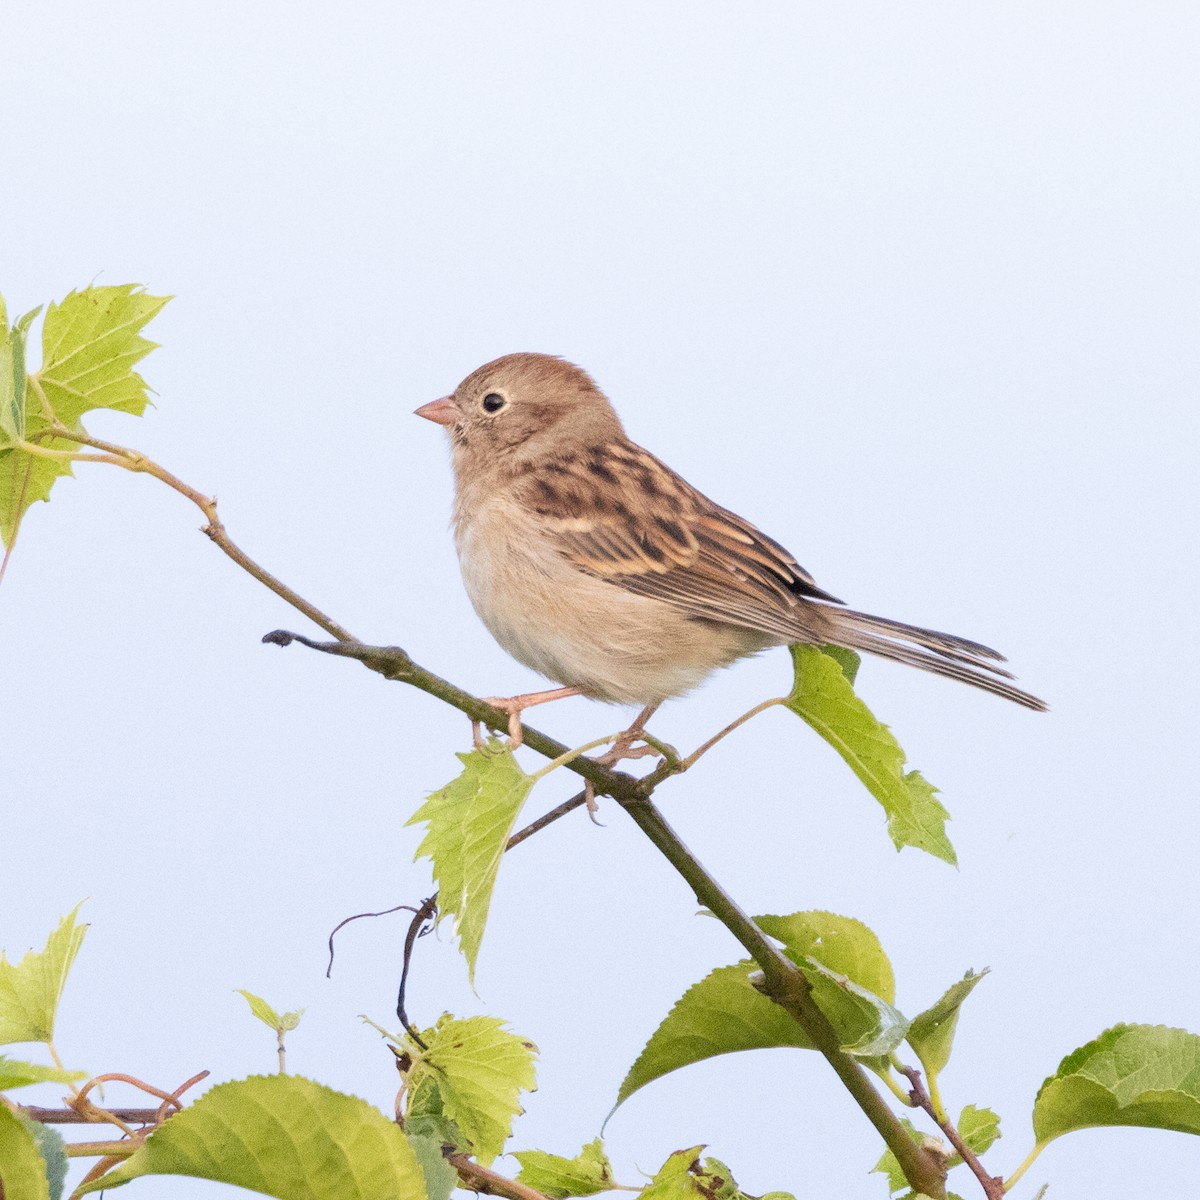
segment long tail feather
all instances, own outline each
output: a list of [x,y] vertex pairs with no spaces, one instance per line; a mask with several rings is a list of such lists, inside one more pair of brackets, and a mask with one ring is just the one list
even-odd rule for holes
[[990,648],[966,639],[850,610],[828,608],[823,610],[829,620],[826,636],[830,642],[851,649],[860,650],[969,684],[1037,711],[1046,711],[1047,705],[1037,697],[1003,681],[1014,677],[995,663],[1004,657]]

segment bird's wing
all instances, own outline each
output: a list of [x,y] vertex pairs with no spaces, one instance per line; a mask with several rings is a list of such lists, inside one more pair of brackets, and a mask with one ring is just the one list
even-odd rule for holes
[[807,600],[842,603],[824,591],[784,548],[741,518],[709,500],[658,459],[629,441],[617,441],[540,464],[518,484],[520,503],[537,513],[559,552],[577,568],[627,590],[670,603],[695,617],[737,624],[795,640],[803,626]]

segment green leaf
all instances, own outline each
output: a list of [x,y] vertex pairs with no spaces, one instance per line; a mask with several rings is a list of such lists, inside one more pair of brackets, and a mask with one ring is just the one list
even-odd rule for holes
[[144,1145],[118,1168],[76,1190],[80,1195],[117,1186],[145,1175],[182,1175],[221,1182],[287,1200],[427,1200],[424,1176],[411,1146],[397,1125],[364,1101],[297,1076],[272,1075],[218,1085],[149,1135]]
[[908,1020],[892,1005],[857,984],[845,975],[827,968],[818,960],[793,955],[812,987],[814,1000],[838,1031],[843,1049],[859,1057],[884,1060],[903,1041],[908,1028]]
[[670,1156],[641,1194],[641,1200],[691,1200],[702,1196],[695,1173],[700,1170],[699,1155],[704,1146],[700,1145],[687,1150],[677,1151]]
[[[801,965],[813,985],[817,1001],[852,1049],[861,1054],[877,1054],[876,1044],[893,1044],[903,1036],[903,1018],[890,1007],[894,997],[894,973],[875,933],[859,921],[832,913],[815,911],[755,918],[762,931],[782,942],[786,953]],[[757,968],[751,960],[745,961],[717,969],[685,992],[650,1039],[622,1082],[616,1106],[648,1083],[676,1069],[715,1056],[736,1051],[780,1047],[812,1048],[802,1028],[781,1008],[752,987],[750,980]],[[855,986],[843,989],[841,979]]]
[[839,661],[813,645],[790,645],[795,671],[794,686],[785,704],[834,748],[886,811],[889,834],[898,850],[907,844],[925,851],[953,865],[958,860],[944,830],[949,814],[936,798],[936,790],[915,770],[905,772],[906,756],[887,726],[880,723],[856,694]]
[[25,398],[26,382],[25,359],[25,338],[21,328],[9,328],[5,303],[0,296],[0,437],[11,443],[24,437],[25,431]]
[[[870,1173],[878,1172],[887,1175],[889,1196],[908,1186],[907,1181],[892,1151],[887,1149]],[[947,1153],[947,1146],[938,1137],[922,1133],[906,1118],[900,1117],[900,1123],[918,1146],[927,1146],[943,1155]],[[918,1193],[908,1190],[897,1200],[932,1200],[924,1193]],[[947,1160],[948,1167],[961,1164],[961,1158],[955,1156]],[[963,1200],[956,1193],[946,1192],[946,1200]]]
[[1044,1082],[1036,1098],[1033,1113],[1034,1130],[1040,1146],[1072,1130],[1101,1126],[1144,1126],[1200,1134],[1200,1037],[1184,1030],[1157,1026],[1123,1024],[1114,1026],[1064,1059],[1053,1076]]
[[486,748],[457,755],[465,770],[452,782],[431,795],[406,824],[427,823],[427,832],[416,853],[431,859],[438,888],[438,902],[442,915],[452,915],[473,984],[476,963],[502,855],[518,814],[535,780],[517,765],[511,751],[492,738]]
[[56,1010],[68,972],[83,940],[87,926],[74,924],[79,908],[78,904],[60,923],[41,952],[28,951],[19,964],[14,965],[0,952],[0,1044],[27,1042],[50,1042],[53,1038]]
[[983,972],[968,971],[963,979],[952,985],[935,1004],[913,1018],[906,1040],[917,1055],[929,1076],[935,1078],[946,1066],[950,1058],[960,1007],[979,981],[989,972],[986,968]]
[[861,663],[861,656],[856,652],[847,648],[830,645],[823,645],[819,647],[822,653],[838,662],[842,669],[843,673],[852,686],[855,682]]
[[172,298],[148,295],[139,285],[126,284],[73,290],[60,304],[50,303],[43,326],[43,363],[37,377],[59,421],[71,427],[88,411],[103,407],[141,415],[149,402],[147,385],[133,367],[158,345],[141,336],[142,329]]
[[[715,1158],[698,1159],[703,1145],[673,1153],[642,1193],[642,1200],[751,1200],[742,1191],[726,1165]],[[760,1200],[796,1200],[787,1192],[770,1192]]]
[[68,1083],[87,1077],[85,1072],[67,1070],[11,1059],[0,1054],[0,1092],[44,1082]]
[[234,989],[247,1000],[253,1015],[274,1031],[279,1032],[288,1032],[296,1028],[305,1010],[302,1009],[280,1014],[262,998],[244,989]]
[[273,1030],[277,1030],[282,1022],[279,1014],[262,998],[244,989],[234,989],[246,999],[253,1015],[263,1023]]
[[50,1200],[60,1200],[64,1189],[65,1180],[69,1164],[65,1141],[57,1131],[22,1114],[18,1114],[18,1118],[26,1127],[33,1139],[43,1159]]
[[445,1119],[453,1123],[466,1146],[486,1166],[504,1149],[514,1117],[524,1111],[518,1101],[519,1093],[536,1088],[534,1061],[538,1050],[534,1044],[507,1031],[502,1020],[487,1015],[461,1019],[445,1014],[432,1029],[421,1032],[426,1049],[408,1044],[413,1063],[407,1074],[414,1108],[426,1116],[431,1112],[429,1093],[437,1093]]
[[[998,1114],[989,1109],[967,1104],[963,1109],[959,1117],[956,1128],[966,1145],[977,1155],[983,1154],[1002,1136]],[[951,1161],[951,1165],[956,1165],[962,1161],[956,1154]]]
[[535,1150],[512,1152],[522,1166],[517,1177],[518,1181],[556,1200],[563,1200],[567,1197],[583,1197],[614,1188],[614,1183],[611,1164],[605,1152],[602,1139],[598,1138],[583,1147],[579,1155],[571,1159]]
[[406,1130],[408,1139],[423,1173],[428,1200],[449,1200],[450,1195],[459,1182],[457,1172],[447,1161],[442,1151],[442,1139],[431,1136],[414,1136]]
[[[17,449],[0,445],[0,542],[11,547],[24,514],[36,501],[48,501],[53,483],[60,478],[74,475],[69,460],[35,456]],[[38,443],[48,449],[72,451],[79,449],[76,444],[60,438],[42,437]],[[45,428],[45,422],[38,420],[36,429],[30,429],[29,436]]]
[[[141,415],[148,402],[146,383],[132,367],[156,346],[141,336],[141,330],[171,298],[150,296],[135,285],[118,285],[73,291],[60,304],[50,304],[43,327],[43,363],[40,371],[25,380],[22,354],[22,383],[0,384],[0,411],[8,399],[9,419],[0,419],[0,540],[10,546],[24,513],[36,501],[48,501],[55,480],[72,474],[71,461],[33,455],[10,446],[14,435],[23,427],[23,436],[49,450],[78,451],[77,443],[45,434],[52,417],[77,432],[84,413],[102,407]],[[0,357],[0,378],[15,379],[14,347],[23,340],[36,311],[21,318]]]
[[47,1164],[29,1127],[29,1122],[23,1120],[4,1106],[0,1104],[0,1194],[6,1200],[51,1200],[47,1178]]
[[[875,1166],[871,1168],[871,1173],[881,1173],[887,1176],[889,1196],[909,1186],[907,1180],[891,1148],[885,1150]],[[925,1137],[907,1117],[899,1117],[900,1123],[916,1144],[921,1144]]]

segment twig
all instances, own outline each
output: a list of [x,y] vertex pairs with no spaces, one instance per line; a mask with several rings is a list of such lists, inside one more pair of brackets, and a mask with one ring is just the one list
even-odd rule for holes
[[416,1044],[423,1050],[429,1049],[407,1016],[405,1007],[407,983],[413,950],[417,939],[430,931],[437,909],[437,893],[424,901],[411,920],[404,944],[402,972],[398,989],[396,1010],[397,1015],[406,1031]]
[[911,1097],[915,1106],[920,1108],[933,1119],[955,1150],[979,1181],[988,1200],[1002,1200],[1006,1191],[1003,1177],[990,1175],[977,1156],[963,1140],[957,1129],[947,1117],[939,1118],[919,1069],[901,1064],[898,1068],[908,1079],[912,1085]]
[[705,742],[697,749],[678,763],[678,771],[682,772],[690,768],[701,757],[727,736],[749,720],[770,708],[787,703],[785,698],[775,698],[760,703],[736,719]]
[[586,802],[586,791],[582,791],[564,801],[511,836],[506,844],[506,851],[510,850],[571,811],[583,806]]
[[355,914],[340,921],[330,933],[327,944],[329,953],[327,965],[326,978],[331,978],[332,967],[335,955],[334,944],[334,938],[341,929],[348,924],[361,919],[379,917],[401,911],[417,912],[417,908],[407,904],[401,904],[385,910]]
[[550,1200],[545,1194],[517,1181],[482,1166],[460,1152],[446,1155],[447,1161],[454,1167],[465,1187],[478,1193],[504,1197],[508,1200]]
[[217,498],[204,495],[138,451],[92,437],[79,431],[72,430],[56,422],[45,431],[49,435],[98,449],[113,457],[117,464],[132,472],[150,474],[188,499],[204,513],[207,523],[202,530],[223,552],[252,576],[335,638],[344,641],[354,641],[353,635],[262,567],[242,551],[230,538],[217,512]]
[[[31,1119],[44,1124],[65,1125],[95,1123],[91,1118],[70,1108],[50,1108],[38,1106],[19,1106],[22,1113]],[[157,1109],[149,1108],[113,1108],[106,1111],[131,1125],[156,1123]]]
[[[641,780],[584,757],[565,760],[564,767],[589,781],[597,793],[612,796],[691,886],[698,900],[721,920],[765,972],[765,993],[797,1020],[820,1053],[825,1057],[896,1158],[910,1186],[936,1200],[945,1195],[945,1168],[938,1158],[913,1141],[855,1058],[842,1049],[838,1034],[812,997],[810,985],[798,967],[761,931],[694,856],[648,799],[658,784],[678,771],[678,765],[665,762]],[[389,679],[407,683],[438,698],[497,731],[507,730],[509,715],[419,666],[400,647],[377,647],[345,642],[322,643],[282,629],[265,635],[262,641],[285,646],[297,641],[318,651],[356,660]],[[524,726],[524,743],[550,760],[570,754],[568,747],[528,726]]]

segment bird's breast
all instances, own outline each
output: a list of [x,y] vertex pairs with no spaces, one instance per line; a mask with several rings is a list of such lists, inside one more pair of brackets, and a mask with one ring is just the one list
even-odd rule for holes
[[547,536],[539,532],[537,515],[498,497],[455,510],[455,537],[465,587],[476,612],[500,645],[519,661],[552,680],[574,687],[595,698],[629,704],[648,704],[691,690],[716,668],[763,647],[765,641],[733,627],[695,620],[664,601],[643,597],[577,569],[560,555]]

